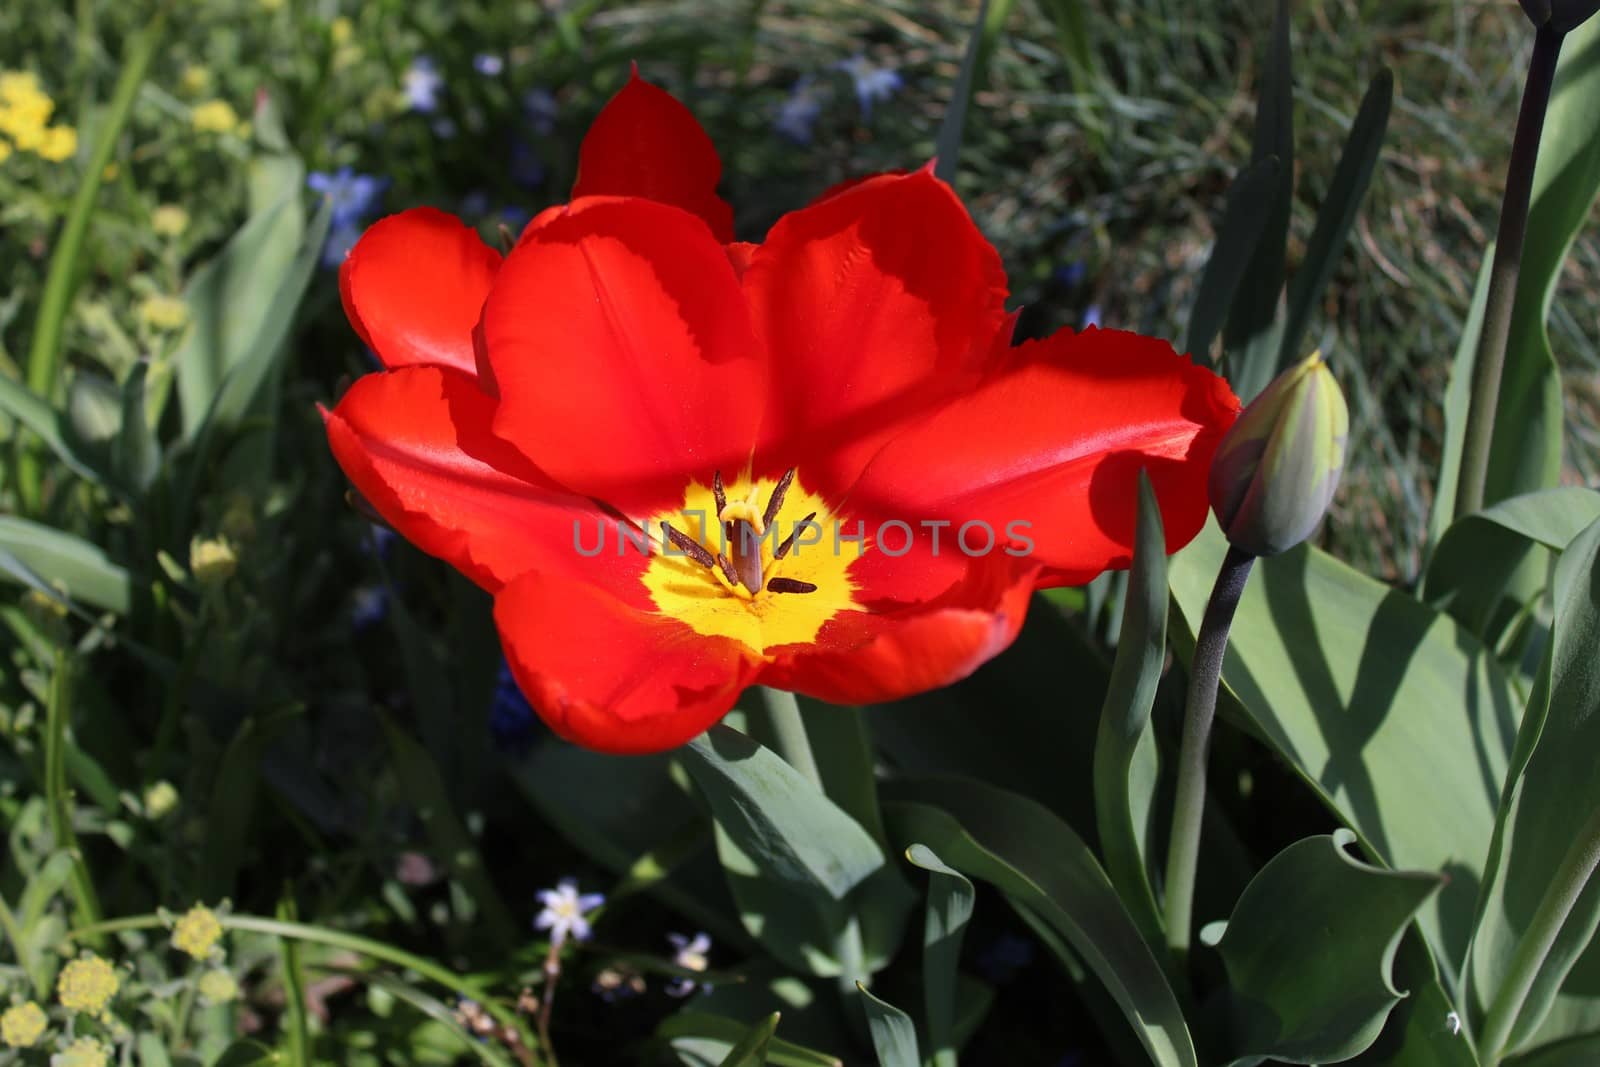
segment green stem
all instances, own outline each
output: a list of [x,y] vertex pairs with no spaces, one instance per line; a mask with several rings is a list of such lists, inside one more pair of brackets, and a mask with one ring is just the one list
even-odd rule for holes
[[197,974],[192,970],[181,994],[174,1019],[171,1046],[174,1051],[181,1050],[187,1047],[187,1034],[196,996]]
[[1551,95],[1563,35],[1546,23],[1538,29],[1512,145],[1485,308],[1473,370],[1471,399],[1465,429],[1454,510],[1456,519],[1481,510],[1485,503],[1486,483],[1507,345],[1514,308],[1532,188],[1542,129]]
[[796,696],[791,692],[762,686],[759,690],[762,698],[763,718],[773,741],[775,751],[787,762],[821,788],[822,776],[807,734]]
[[1518,943],[1507,971],[1494,997],[1479,1040],[1479,1047],[1485,1067],[1496,1067],[1507,1052],[1506,1046],[1529,993],[1553,945],[1600,862],[1600,811],[1596,811],[1572,844],[1555,876],[1548,885],[1530,924]]
[[[66,652],[57,652],[47,701],[45,747],[45,788],[48,816],[55,847],[68,853],[72,861],[70,883],[79,923],[91,926],[100,921],[101,913],[95,889],[73,827],[73,799],[66,782],[65,758],[67,726],[71,697],[71,664]],[[102,938],[89,942],[96,950],[103,946]]]
[[1220,569],[1198,633],[1190,666],[1187,705],[1179,757],[1178,775],[1166,872],[1165,909],[1167,944],[1180,965],[1186,958],[1191,941],[1192,909],[1205,800],[1207,760],[1222,665],[1231,623],[1256,557],[1231,545]]

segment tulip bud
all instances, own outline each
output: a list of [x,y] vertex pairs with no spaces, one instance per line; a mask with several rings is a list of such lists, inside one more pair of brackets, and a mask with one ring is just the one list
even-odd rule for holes
[[1564,34],[1574,29],[1600,10],[1600,0],[1521,0],[1527,15],[1537,28],[1548,22],[1558,32]]
[[1259,557],[1284,552],[1308,537],[1326,512],[1342,473],[1349,416],[1344,396],[1319,351],[1279,375],[1243,412],[1219,445],[1211,467],[1208,486],[1210,503],[1231,545]]

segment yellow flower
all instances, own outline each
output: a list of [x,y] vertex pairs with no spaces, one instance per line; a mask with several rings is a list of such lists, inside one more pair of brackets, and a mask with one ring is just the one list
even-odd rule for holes
[[196,64],[188,64],[181,75],[181,87],[183,91],[191,95],[197,95],[208,87],[211,81],[211,72],[205,66]]
[[226,540],[196,538],[191,541],[190,552],[190,569],[197,580],[204,586],[217,586],[227,581],[236,572],[238,561],[236,553]]
[[37,1003],[29,1001],[13,1005],[0,1014],[0,1039],[9,1048],[26,1048],[35,1045],[48,1027],[48,1018]]
[[30,72],[22,72],[0,71],[0,101],[9,103],[19,99],[41,94],[42,91],[36,76]]
[[147,787],[143,797],[143,806],[146,817],[152,820],[160,820],[173,811],[178,805],[180,797],[175,787],[168,781],[160,780]]
[[11,144],[3,139],[0,139],[0,163],[2,163],[12,154],[13,150]]
[[148,327],[157,331],[177,331],[187,324],[189,317],[188,305],[180,298],[163,294],[156,294],[145,299],[141,304],[139,310],[139,318]]
[[172,943],[174,947],[198,960],[207,959],[223,932],[220,922],[212,911],[202,905],[197,904],[178,920],[173,929]]
[[181,235],[188,227],[190,219],[186,210],[178,205],[165,204],[154,208],[151,217],[151,225],[153,232],[162,237],[175,237]]
[[50,1067],[107,1067],[113,1050],[98,1040],[86,1036],[75,1040],[61,1052],[53,1055],[50,1061]]
[[330,40],[336,45],[342,45],[349,41],[353,33],[353,24],[351,19],[345,16],[339,16],[332,20],[329,27]]
[[68,963],[61,971],[57,983],[57,995],[62,1005],[71,1011],[103,1016],[107,1006],[118,990],[119,980],[111,964],[92,953],[87,954]]
[[120,165],[115,162],[111,162],[104,167],[102,173],[102,179],[106,182],[110,182],[116,180],[120,174]]
[[195,129],[202,132],[225,134],[233,132],[239,127],[239,118],[232,106],[227,101],[216,99],[196,106],[192,113],[192,122]]
[[239,990],[236,980],[228,970],[214,967],[201,976],[197,983],[197,991],[206,1002],[214,1004],[226,1003],[237,998]]
[[43,131],[43,136],[35,151],[43,158],[52,162],[60,162],[70,158],[76,154],[78,143],[78,134],[73,126],[53,126]]
[[27,94],[14,94],[9,98],[0,101],[0,130],[16,138],[24,134],[42,132],[53,112],[54,104],[50,97],[42,93],[35,92]]

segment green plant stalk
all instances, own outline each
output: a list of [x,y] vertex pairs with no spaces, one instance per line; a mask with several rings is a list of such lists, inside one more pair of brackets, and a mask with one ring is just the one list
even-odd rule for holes
[[[310,1054],[311,1046],[305,1000],[305,984],[297,941],[281,937],[278,941],[285,996],[285,1017],[281,1024],[284,1045],[289,1067],[312,1067]],[[295,921],[297,914],[294,900],[287,889],[277,908],[277,918],[282,921]]]
[[1229,629],[1256,557],[1230,545],[1221,567],[1199,629],[1190,668],[1186,711],[1182,737],[1165,883],[1165,912],[1167,944],[1180,965],[1186,958],[1191,941],[1192,909],[1205,801],[1208,752]]
[[804,725],[795,693],[763,686],[759,689],[761,697],[761,717],[766,724],[774,743],[775,751],[795,769],[804,775],[821,789],[822,777]]
[[[110,163],[117,141],[128,120],[139,89],[144,80],[164,28],[166,8],[164,3],[147,25],[132,40],[126,52],[122,68],[79,185],[72,200],[52,256],[35,321],[27,359],[27,384],[38,395],[53,402],[60,373],[64,328],[79,271],[79,265],[106,166]],[[18,483],[24,511],[36,512],[40,503],[42,488],[36,457],[28,452],[18,458]]]
[[[56,847],[69,853],[72,860],[71,888],[79,922],[88,925],[98,923],[102,915],[94,886],[73,827],[72,796],[67,787],[65,764],[66,734],[71,695],[69,658],[65,652],[57,652],[47,702],[45,764],[45,788],[49,823]],[[103,947],[103,939],[95,938],[89,942],[96,949]]]
[[1538,29],[1513,139],[1488,290],[1473,371],[1471,396],[1465,428],[1454,510],[1456,519],[1481,510],[1485,503],[1486,484],[1498,402],[1528,220],[1533,179],[1543,127],[1551,95],[1563,36],[1547,23]]
[[1507,971],[1494,997],[1479,1039],[1480,1056],[1485,1067],[1497,1067],[1507,1052],[1506,1044],[1543,964],[1574,907],[1600,863],[1600,811],[1596,811],[1574,841],[1555,876],[1550,882],[1529,926],[1518,943]]

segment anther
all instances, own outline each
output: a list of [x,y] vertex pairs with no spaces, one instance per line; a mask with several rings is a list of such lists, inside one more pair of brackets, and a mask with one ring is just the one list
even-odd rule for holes
[[817,513],[813,511],[805,516],[793,529],[788,537],[779,545],[774,554],[774,561],[782,560],[790,551],[800,530],[814,519]]
[[715,565],[716,560],[702,545],[673,528],[669,523],[662,521],[661,526],[664,537],[691,559],[709,569]]
[[818,586],[812,583],[793,579],[776,577],[769,580],[766,585],[767,591],[774,593],[810,593],[816,591]]
[[739,584],[738,576],[728,558],[719,551],[715,556],[715,560],[716,564],[729,584],[735,586]]
[[763,515],[763,526],[771,526],[780,510],[782,503],[795,476],[796,469],[792,466],[781,477],[775,486],[769,499]]

